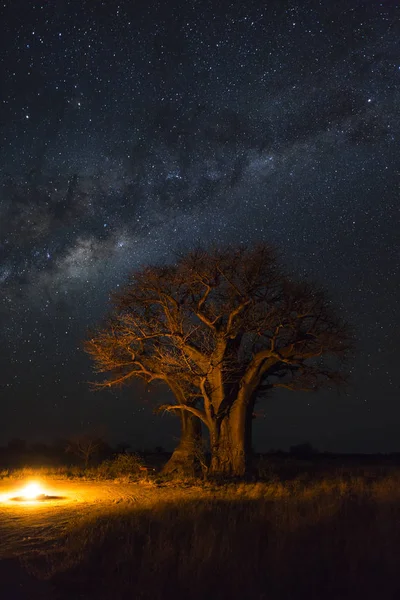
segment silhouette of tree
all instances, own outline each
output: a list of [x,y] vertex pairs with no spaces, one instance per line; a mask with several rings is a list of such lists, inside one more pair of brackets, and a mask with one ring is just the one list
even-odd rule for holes
[[118,443],[115,448],[115,452],[118,454],[122,453],[123,454],[128,452],[128,450],[131,446],[131,444],[123,441]]
[[65,449],[67,453],[73,454],[83,461],[85,468],[89,466],[90,462],[100,451],[104,447],[105,443],[103,439],[95,434],[87,433],[79,434],[74,436],[69,440]]

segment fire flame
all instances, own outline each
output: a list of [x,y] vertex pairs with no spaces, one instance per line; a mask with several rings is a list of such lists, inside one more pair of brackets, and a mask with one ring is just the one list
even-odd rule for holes
[[29,483],[26,487],[21,490],[20,495],[27,500],[34,500],[36,499],[41,495],[45,493],[39,484],[35,482]]
[[39,481],[29,481],[22,487],[13,491],[14,492],[9,491],[0,495],[0,504],[4,502],[18,502],[24,504],[35,505],[41,503],[42,501],[51,502],[59,500],[65,500],[68,498],[63,495],[59,495],[47,489]]

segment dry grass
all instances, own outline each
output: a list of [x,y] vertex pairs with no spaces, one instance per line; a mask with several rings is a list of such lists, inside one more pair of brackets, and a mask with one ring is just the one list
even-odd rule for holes
[[15,469],[4,469],[0,471],[0,480],[23,480],[33,478],[67,480],[85,479],[89,474],[89,469],[87,473],[82,467],[75,466],[64,466],[60,467],[42,467],[38,468],[30,467],[26,467]]
[[31,478],[62,480],[102,481],[120,479],[127,481],[136,481],[139,479],[143,479],[144,475],[140,468],[142,464],[141,460],[134,454],[121,454],[111,460],[107,460],[96,466],[84,468],[80,466],[73,466],[43,467],[39,468],[33,467],[26,467],[14,469],[6,469],[0,470],[0,480],[25,480]]
[[353,477],[346,471],[312,481],[304,477],[282,482],[276,479],[268,483],[226,485],[202,484],[189,494],[175,484],[167,501],[155,482],[152,497],[144,506],[116,507],[100,515],[85,517],[74,522],[58,552],[47,557],[46,569],[41,568],[66,598],[158,600],[172,598],[199,600],[205,598],[275,600],[304,598],[318,600],[400,598],[399,566],[400,528],[400,473],[385,474],[368,471]]

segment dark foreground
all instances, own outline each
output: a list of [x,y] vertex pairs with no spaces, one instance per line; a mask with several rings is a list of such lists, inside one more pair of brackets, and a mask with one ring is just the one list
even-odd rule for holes
[[[8,513],[14,528],[14,545],[0,563],[2,598],[17,599],[155,600],[176,599],[198,600],[207,598],[285,600],[300,598],[320,600],[372,599],[400,598],[400,471],[382,472],[376,468],[359,474],[338,471],[311,480],[306,473],[284,482],[275,476],[271,482],[222,486],[203,485],[175,487],[165,484],[141,486],[137,484],[126,501],[121,493],[117,504],[109,501],[111,486],[107,487],[108,500],[104,502],[79,502],[67,522],[59,516],[49,537],[52,519],[50,515],[43,521],[42,544],[40,544],[40,528],[33,531],[37,545],[18,544],[18,518]],[[22,536],[27,537],[26,520]]]

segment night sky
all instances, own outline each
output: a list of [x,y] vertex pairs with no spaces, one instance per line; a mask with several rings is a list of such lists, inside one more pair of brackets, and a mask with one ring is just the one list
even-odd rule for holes
[[129,272],[145,264],[168,260],[194,244],[235,243],[262,240],[278,245],[287,267],[302,277],[305,273],[323,283],[357,334],[350,388],[341,394],[322,392],[315,394],[278,392],[256,408],[255,443],[256,449],[283,448],[308,440],[323,451],[400,451],[399,185],[400,177],[400,7],[394,0],[248,1],[119,2],[115,0],[9,0],[0,6],[0,168],[0,444],[14,437],[46,441],[101,427],[111,442],[127,440],[135,447],[174,446],[178,432],[174,416],[153,416],[152,405],[163,398],[163,388],[146,389],[140,384],[115,392],[90,392],[91,364],[81,347],[87,328],[99,322],[107,310],[110,292],[123,284]]

